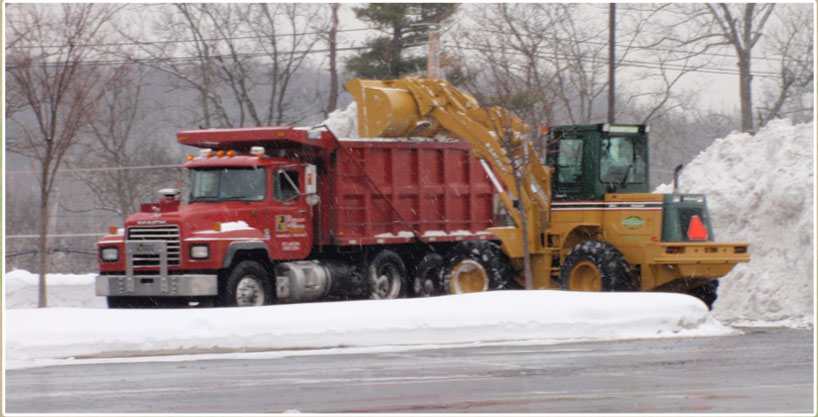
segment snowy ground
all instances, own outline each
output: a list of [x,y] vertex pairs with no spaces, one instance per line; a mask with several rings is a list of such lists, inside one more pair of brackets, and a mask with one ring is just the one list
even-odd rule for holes
[[[50,289],[55,308],[9,308],[4,313],[4,325],[7,368],[76,363],[115,357],[119,358],[206,353],[291,351],[307,349],[337,352],[337,348],[370,349],[403,349],[443,345],[454,346],[494,343],[558,343],[578,341],[737,334],[738,332],[714,320],[700,300],[685,295],[653,293],[580,293],[556,291],[507,291],[417,299],[375,300],[296,304],[243,308],[149,310],[110,310],[97,308],[103,302],[94,297],[92,287],[74,303],[59,294],[63,288],[74,290],[81,285],[57,285],[58,278]],[[7,276],[7,293],[8,306],[21,304],[16,298],[25,295],[16,281],[31,279],[34,275],[15,270]],[[77,276],[77,281],[87,281],[91,276]]]

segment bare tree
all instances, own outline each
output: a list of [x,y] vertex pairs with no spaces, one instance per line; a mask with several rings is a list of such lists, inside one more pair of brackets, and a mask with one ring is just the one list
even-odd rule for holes
[[[78,171],[73,175],[87,186],[91,193],[91,198],[81,207],[62,207],[68,211],[106,211],[114,213],[122,220],[139,209],[139,204],[151,200],[155,190],[171,181],[166,174],[177,168],[163,168],[179,163],[164,147],[152,146],[151,138],[144,138],[144,119],[147,113],[148,104],[144,96],[145,78],[144,68],[133,64],[127,64],[115,70],[121,73],[100,98],[101,106],[96,116],[82,131],[89,139],[77,145],[77,153],[83,156],[77,159],[82,166],[106,167],[103,171]],[[139,167],[153,166],[147,170]]]
[[766,50],[779,57],[779,69],[780,77],[776,81],[776,85],[766,91],[757,110],[759,125],[763,125],[772,119],[782,117],[792,117],[799,120],[807,121],[812,119],[814,110],[814,23],[811,12],[812,5],[804,4],[780,4],[774,15],[778,21],[778,27],[766,39]]
[[707,9],[719,30],[714,34],[723,42],[733,47],[736,54],[739,72],[741,112],[741,130],[746,131],[752,131],[754,127],[753,118],[752,93],[752,75],[751,71],[752,57],[752,51],[761,37],[763,29],[775,7],[775,3],[766,3],[760,4],[750,3],[735,5],[720,4],[706,4]]
[[[221,126],[256,126],[298,123],[307,115],[294,105],[298,96],[291,89],[292,83],[307,62],[307,58],[321,39],[319,32],[325,32],[327,23],[318,5],[274,3],[254,4],[208,4],[179,4],[167,6],[167,12],[155,26],[155,31],[169,39],[184,39],[190,42],[139,43],[133,38],[138,47],[140,62],[172,75],[180,82],[179,87],[195,90],[198,97],[198,123],[204,127]],[[318,107],[311,112],[322,111]]]
[[467,14],[471,20],[457,36],[459,50],[478,72],[476,80],[467,87],[485,103],[494,103],[491,91],[499,88],[515,90],[517,94],[505,95],[514,100],[504,103],[497,103],[521,115],[532,125],[549,125],[556,122],[585,123],[598,118],[602,109],[600,99],[607,89],[607,43],[597,41],[605,30],[603,26],[595,25],[581,18],[582,6],[570,4],[498,4],[471,8]]
[[[285,120],[289,122],[296,122],[302,119],[304,115],[286,115],[291,106],[289,102],[293,99],[289,89],[294,77],[303,66],[307,57],[320,40],[319,36],[304,33],[306,28],[311,27],[321,32],[327,32],[327,23],[323,20],[320,7],[308,4],[269,4],[265,3],[259,5],[260,11],[258,19],[251,25],[256,33],[265,36],[262,46],[265,54],[272,62],[268,81],[272,88],[269,95],[269,104],[267,116],[267,123],[282,124]],[[280,27],[286,28],[291,36],[283,36],[276,30]]]
[[58,172],[68,152],[75,143],[79,133],[86,124],[107,85],[100,66],[84,63],[98,53],[88,45],[102,44],[106,37],[106,27],[119,8],[111,5],[71,4],[51,5],[14,4],[7,7],[7,35],[14,46],[7,55],[6,77],[8,90],[7,103],[16,110],[7,121],[8,125],[7,149],[36,161],[38,174],[39,196],[38,214],[39,218],[39,308],[47,305],[46,277],[48,262],[47,240],[50,200]]

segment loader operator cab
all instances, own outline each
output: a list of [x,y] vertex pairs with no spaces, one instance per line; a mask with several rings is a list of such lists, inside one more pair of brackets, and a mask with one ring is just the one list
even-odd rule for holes
[[561,126],[550,128],[547,138],[548,148],[546,164],[554,168],[553,195],[555,200],[603,200],[606,193],[636,193],[649,192],[647,125],[621,125],[595,124],[593,125]]

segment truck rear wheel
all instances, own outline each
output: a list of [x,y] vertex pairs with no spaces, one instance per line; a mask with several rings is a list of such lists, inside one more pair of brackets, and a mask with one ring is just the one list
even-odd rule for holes
[[376,255],[371,262],[367,270],[367,274],[370,288],[370,298],[375,299],[392,299],[399,298],[405,295],[406,271],[405,265],[398,254],[389,250],[383,250]]
[[229,274],[225,284],[225,289],[222,300],[222,305],[229,306],[260,306],[272,303],[272,288],[269,279],[269,275],[266,270],[262,265],[254,261],[246,260],[237,264]]
[[577,291],[627,291],[631,290],[629,267],[622,253],[616,247],[609,243],[595,240],[586,240],[574,246],[568,254],[560,269],[560,285],[562,289]]
[[426,297],[438,294],[440,291],[440,275],[443,264],[443,257],[436,253],[429,253],[417,264],[413,278],[413,295],[421,297]]
[[442,291],[448,294],[458,294],[506,288],[511,271],[507,256],[502,251],[498,245],[492,242],[479,240],[471,240],[458,243],[450,252],[443,272],[441,281]]

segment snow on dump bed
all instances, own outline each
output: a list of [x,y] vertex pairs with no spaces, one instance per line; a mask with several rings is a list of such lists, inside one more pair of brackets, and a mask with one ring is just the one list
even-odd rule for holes
[[329,114],[328,119],[323,122],[333,133],[337,138],[358,138],[357,107],[356,103],[352,102],[345,110],[336,110]]
[[[715,317],[725,322],[739,324],[776,324],[792,326],[814,326],[814,258],[815,254],[814,237],[814,123],[792,125],[790,120],[774,120],[754,134],[735,133],[716,141],[685,167],[680,177],[680,192],[706,193],[717,242],[750,242],[751,263],[737,265],[732,272],[722,279],[714,309]],[[666,184],[657,188],[657,192],[672,193],[672,185]]]
[[120,357],[171,354],[262,351],[289,349],[321,349],[345,347],[369,348],[398,347],[505,342],[554,343],[578,341],[691,336],[715,336],[741,333],[715,322],[701,301],[685,295],[657,293],[589,293],[539,290],[490,292],[428,298],[312,303],[235,308],[144,310],[112,310],[55,308],[6,310],[5,321],[6,367],[15,368],[60,363],[79,363],[78,359],[93,357]]

